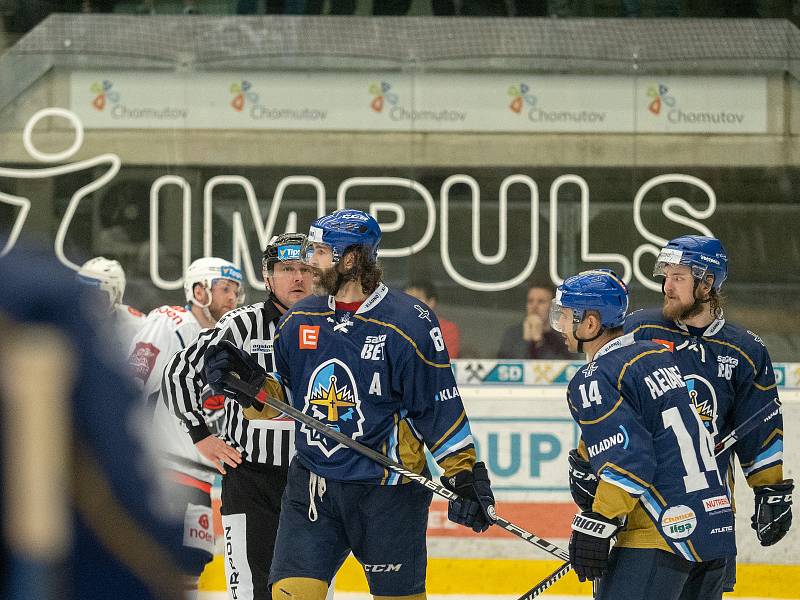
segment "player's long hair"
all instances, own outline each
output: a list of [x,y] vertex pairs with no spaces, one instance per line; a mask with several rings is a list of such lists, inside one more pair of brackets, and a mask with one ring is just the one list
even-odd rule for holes
[[345,280],[359,281],[361,285],[363,293],[369,295],[377,288],[382,279],[383,273],[382,267],[375,261],[370,260],[370,249],[365,246],[353,246],[347,250],[346,255],[352,254],[354,260],[352,268],[346,273],[341,274]]
[[709,309],[712,314],[716,318],[722,318],[723,314],[722,303],[723,299],[721,294],[719,290],[715,289],[711,289],[708,296]]

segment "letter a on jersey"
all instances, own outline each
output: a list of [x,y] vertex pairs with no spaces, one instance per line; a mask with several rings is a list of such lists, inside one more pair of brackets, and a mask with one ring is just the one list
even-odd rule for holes
[[[352,373],[346,364],[337,359],[331,359],[319,365],[313,372],[309,380],[303,412],[312,416],[324,424],[354,439],[362,436],[364,418],[356,384]],[[344,446],[301,424],[300,431],[305,434],[308,445],[317,447],[328,457]]]

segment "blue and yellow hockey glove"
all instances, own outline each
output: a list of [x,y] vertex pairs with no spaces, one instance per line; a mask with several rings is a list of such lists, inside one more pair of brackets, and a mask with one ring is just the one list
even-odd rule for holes
[[[204,367],[208,384],[214,393],[224,395],[233,399],[244,408],[248,408],[254,404],[254,399],[235,390],[226,385],[226,378],[233,376],[248,384],[258,393],[267,378],[267,373],[253,357],[228,340],[223,340],[219,344],[208,347],[204,355]],[[259,406],[264,405],[260,401]]]
[[755,499],[755,509],[751,524],[762,546],[770,546],[781,540],[790,529],[792,518],[791,506],[792,504],[793,480],[789,479],[777,484],[758,486],[754,487]]
[[585,511],[575,515],[572,524],[572,532],[569,542],[569,554],[572,567],[581,582],[587,580],[594,580],[602,577],[608,572],[608,561],[611,545],[611,539],[620,530],[620,522],[616,519],[610,519],[598,513]]
[[494,504],[495,500],[490,485],[487,468],[483,462],[476,462],[472,471],[462,471],[449,478],[441,477],[442,484],[460,496],[460,500],[451,500],[448,505],[448,519],[454,522],[472,528],[477,534],[486,531],[496,520]]
[[582,511],[591,511],[598,486],[598,479],[594,473],[589,462],[585,460],[579,455],[577,450],[573,449],[568,453],[569,478],[570,492],[575,502]]

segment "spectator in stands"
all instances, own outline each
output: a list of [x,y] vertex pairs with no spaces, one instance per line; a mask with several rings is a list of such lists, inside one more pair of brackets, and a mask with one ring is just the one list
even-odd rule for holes
[[526,313],[522,322],[509,327],[504,333],[498,353],[498,358],[539,359],[567,359],[576,358],[568,350],[561,335],[551,329],[549,325],[549,313],[551,302],[554,296],[554,288],[550,283],[532,281],[528,284],[526,308]]
[[[406,293],[423,302],[432,310],[435,310],[438,303],[438,294],[436,288],[432,282],[427,280],[412,280],[405,289]],[[437,314],[443,339],[450,358],[459,358],[460,352],[460,330],[456,324],[443,318]]]

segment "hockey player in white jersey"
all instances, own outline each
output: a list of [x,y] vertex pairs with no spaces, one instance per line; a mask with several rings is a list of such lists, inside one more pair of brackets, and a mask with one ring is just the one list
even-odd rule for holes
[[145,315],[138,310],[123,303],[123,298],[126,285],[126,276],[121,265],[118,261],[99,256],[89,260],[82,265],[76,276],[77,281],[92,290],[98,292],[95,296],[97,300],[96,314],[100,322],[110,327],[115,350],[122,356],[129,346],[132,340],[144,325]]
[[[242,273],[234,264],[219,258],[209,257],[195,260],[184,274],[184,290],[187,306],[162,306],[150,312],[142,329],[131,344],[129,362],[135,378],[141,383],[143,396],[154,414],[153,427],[158,451],[164,456],[165,473],[172,492],[170,496],[175,510],[184,514],[184,545],[191,559],[188,585],[196,585],[196,579],[213,556],[214,540],[210,492],[215,476],[206,467],[212,466],[196,449],[182,422],[170,412],[159,398],[164,369],[174,354],[194,341],[202,330],[214,326],[220,318],[244,300]],[[211,430],[217,433],[222,424],[224,401],[222,397],[206,396],[203,403],[204,416]]]

